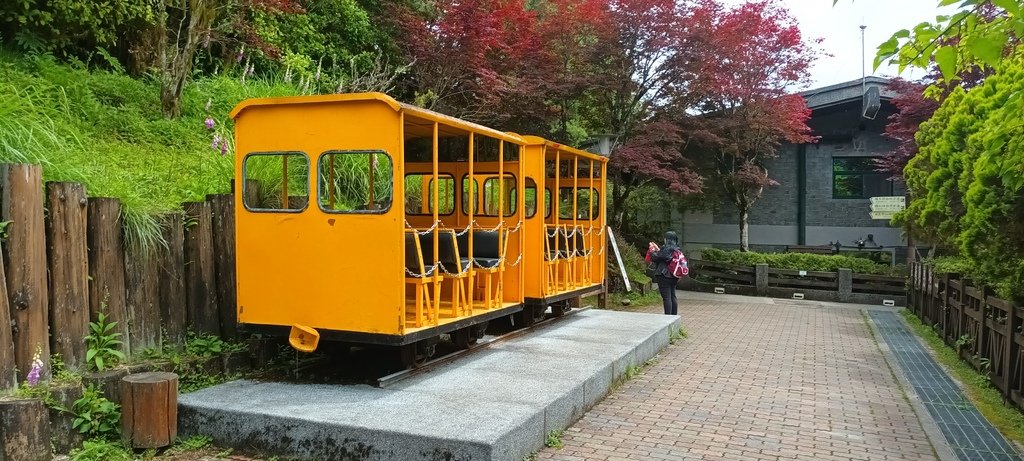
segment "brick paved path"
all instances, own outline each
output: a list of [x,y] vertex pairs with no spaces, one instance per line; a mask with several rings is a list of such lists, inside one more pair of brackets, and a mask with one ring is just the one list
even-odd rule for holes
[[680,299],[680,310],[690,337],[666,348],[656,362],[602,401],[564,433],[562,449],[547,448],[536,455],[541,460],[789,460],[935,460],[936,454],[916,415],[895,380],[858,309],[846,307],[817,307],[812,303],[801,304],[752,298],[744,304]]

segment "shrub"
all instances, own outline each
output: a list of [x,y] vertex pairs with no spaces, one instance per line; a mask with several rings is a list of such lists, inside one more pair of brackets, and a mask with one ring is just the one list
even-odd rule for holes
[[[637,249],[625,241],[620,234],[616,234],[616,243],[628,276],[631,283],[640,284],[651,283],[651,278],[645,274],[646,264],[644,257]],[[613,255],[609,260],[609,274],[614,276],[621,277],[620,269]],[[608,250],[611,251],[610,245]]]
[[752,266],[758,264],[767,264],[773,268],[795,270],[834,272],[841,268],[849,269],[856,273],[886,275],[903,275],[905,268],[900,266],[894,268],[888,265],[878,264],[868,259],[839,255],[824,255],[800,253],[764,253],[732,251],[711,248],[702,250],[702,260],[745,266]]

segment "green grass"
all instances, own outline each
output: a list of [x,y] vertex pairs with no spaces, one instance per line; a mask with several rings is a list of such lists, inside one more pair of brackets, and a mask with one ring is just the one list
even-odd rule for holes
[[[659,304],[661,304],[661,298],[656,288],[647,291],[646,293],[642,294],[635,287],[630,293],[621,293],[617,292],[609,294],[609,308],[621,310],[624,309],[634,309]],[[622,306],[622,299],[628,299],[630,303],[629,306]]]
[[1017,409],[1003,404],[1003,398],[987,377],[959,358],[954,350],[945,344],[936,332],[930,327],[925,325],[909,311],[903,310],[901,314],[919,337],[923,338],[935,357],[953,376],[963,384],[965,394],[987,420],[1005,436],[1018,444],[1024,444],[1024,413]]
[[[181,119],[166,120],[160,112],[159,85],[155,78],[135,78],[102,70],[88,69],[82,65],[59,64],[49,57],[28,57],[6,50],[0,50],[0,162],[33,163],[44,166],[44,181],[71,181],[84,183],[90,197],[115,197],[122,200],[127,239],[131,242],[150,244],[160,237],[154,214],[180,209],[182,202],[201,200],[208,194],[228,192],[233,174],[232,153],[225,155],[211,147],[214,134],[232,140],[229,110],[246,98],[297,94],[293,86],[252,78],[243,84],[231,74],[201,78],[190,83],[183,96]],[[216,121],[215,130],[208,130],[203,124],[208,116]]]

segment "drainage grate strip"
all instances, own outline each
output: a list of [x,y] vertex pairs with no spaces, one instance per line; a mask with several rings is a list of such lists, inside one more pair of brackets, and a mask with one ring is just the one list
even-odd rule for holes
[[906,377],[949,443],[952,450],[961,461],[981,460],[988,461],[1021,461],[1019,454],[993,426],[985,419],[907,328],[896,313],[871,310],[869,314]]

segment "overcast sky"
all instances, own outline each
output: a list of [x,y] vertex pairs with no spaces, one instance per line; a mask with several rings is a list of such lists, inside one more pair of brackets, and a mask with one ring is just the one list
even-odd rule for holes
[[[820,58],[811,71],[814,88],[862,78],[862,54],[860,25],[865,24],[866,71],[868,75],[895,76],[897,67],[882,67],[873,73],[871,67],[877,46],[885,41],[896,31],[910,28],[923,21],[934,21],[936,15],[951,13],[948,7],[940,11],[937,7],[938,0],[841,0],[833,7],[833,0],[780,0],[797,20],[805,37],[810,38],[823,38],[822,48],[833,56]],[[919,78],[924,73],[919,70],[906,70],[903,78]],[[740,0],[729,0],[735,4]]]

